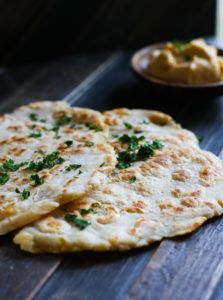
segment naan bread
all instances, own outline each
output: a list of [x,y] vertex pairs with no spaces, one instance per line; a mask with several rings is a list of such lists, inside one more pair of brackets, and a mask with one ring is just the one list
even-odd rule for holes
[[119,136],[123,134],[133,135],[139,136],[143,134],[148,140],[154,140],[158,139],[159,141],[164,142],[166,146],[170,144],[171,145],[189,146],[192,144],[198,147],[198,140],[196,136],[190,131],[184,129],[172,119],[172,117],[168,115],[158,111],[135,109],[132,110],[124,108],[120,108],[104,112],[105,119],[110,128],[110,139],[114,146],[116,136]]
[[115,167],[103,167],[96,172],[92,179],[94,190],[87,195],[58,209],[50,215],[21,230],[14,238],[14,242],[20,245],[21,249],[31,252],[60,252],[90,250],[98,251],[117,250],[128,250],[132,248],[144,246],[167,237],[171,237],[191,232],[198,228],[203,222],[212,217],[223,213],[223,166],[220,160],[212,154],[201,150],[196,147],[165,146],[154,151],[154,155],[148,159],[135,161],[130,167],[123,169]]
[[92,110],[80,108],[71,108],[64,102],[46,102],[33,103],[19,108],[14,113],[5,115],[0,118],[0,234],[4,234],[29,223],[43,215],[53,210],[61,204],[80,197],[90,190],[89,180],[102,163],[111,164],[114,158],[113,149],[106,143],[108,135],[108,129],[103,116],[98,112]]

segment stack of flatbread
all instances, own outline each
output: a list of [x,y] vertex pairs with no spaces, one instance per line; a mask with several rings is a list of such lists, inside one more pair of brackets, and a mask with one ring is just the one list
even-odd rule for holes
[[167,237],[185,234],[196,229],[209,218],[223,213],[223,164],[215,155],[200,149],[195,135],[174,122],[170,116],[157,111],[120,109],[116,109],[102,113],[84,108],[74,108],[62,101],[54,102],[45,101],[32,103],[0,118],[0,235],[15,230],[14,242],[20,245],[21,249],[31,252],[62,252],[86,250],[102,251],[113,250],[124,250],[144,246]]

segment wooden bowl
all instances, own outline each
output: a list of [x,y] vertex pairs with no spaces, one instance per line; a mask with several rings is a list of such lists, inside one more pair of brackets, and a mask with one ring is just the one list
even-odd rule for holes
[[[170,82],[165,81],[157,78],[150,75],[146,72],[147,66],[148,68],[150,54],[156,49],[162,49],[166,43],[165,41],[164,43],[160,43],[151,45],[141,49],[134,54],[131,59],[131,66],[136,76],[153,92],[157,94],[163,95],[166,97],[196,97],[196,99],[201,99],[212,98],[218,96],[223,95],[223,81],[219,82],[204,84],[195,85]],[[223,50],[218,48],[218,54],[223,56]]]

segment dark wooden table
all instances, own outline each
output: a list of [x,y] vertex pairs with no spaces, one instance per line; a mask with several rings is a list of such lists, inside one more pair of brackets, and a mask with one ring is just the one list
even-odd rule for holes
[[[70,299],[87,300],[139,299],[160,300],[210,300],[223,299],[223,220],[219,218],[205,224],[200,230],[184,237],[165,240],[152,246],[123,253],[76,253],[65,255],[33,255],[20,251],[12,242],[12,234],[0,238],[0,300],[33,300],[66,300]],[[72,57],[45,64],[13,68],[9,70],[13,83],[14,90],[10,95],[1,97],[0,112],[6,112],[23,103],[39,99],[64,99],[73,105],[84,106],[103,110],[118,106],[139,107],[154,109],[158,109],[171,114],[176,120],[199,135],[205,136],[200,147],[213,151],[216,155],[223,156],[223,98],[213,99],[207,102],[202,99],[172,100],[154,98],[134,77],[129,66],[129,54],[119,52],[111,54],[107,53],[88,56]]]

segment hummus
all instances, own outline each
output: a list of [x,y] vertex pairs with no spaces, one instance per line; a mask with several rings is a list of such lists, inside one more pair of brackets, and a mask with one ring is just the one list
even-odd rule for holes
[[216,48],[207,44],[203,39],[197,39],[185,44],[180,42],[170,42],[165,45],[163,49],[154,50],[150,56],[150,60],[147,71],[151,75],[165,81],[177,83],[190,84],[198,85],[199,84],[204,84],[223,81],[223,57],[218,56]]

